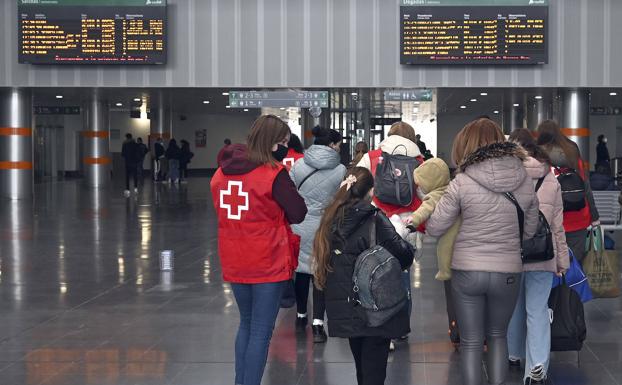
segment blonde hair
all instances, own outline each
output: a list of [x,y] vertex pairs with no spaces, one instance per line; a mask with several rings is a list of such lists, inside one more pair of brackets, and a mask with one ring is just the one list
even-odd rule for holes
[[489,119],[483,118],[468,123],[457,135],[454,141],[452,149],[452,159],[456,166],[460,166],[468,156],[481,147],[496,143],[502,143],[506,141],[504,134],[498,124]]

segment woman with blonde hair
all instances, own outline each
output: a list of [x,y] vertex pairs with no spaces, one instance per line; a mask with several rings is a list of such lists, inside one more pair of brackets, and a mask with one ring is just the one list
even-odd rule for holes
[[538,219],[538,202],[531,179],[527,174],[523,162],[526,158],[526,153],[520,146],[506,141],[502,131],[496,123],[488,119],[479,119],[466,125],[455,138],[452,151],[453,160],[458,167],[458,173],[449,185],[426,226],[429,235],[440,238],[461,216],[462,220],[455,243],[451,265],[452,271],[451,288],[460,331],[462,377],[464,385],[482,385],[481,360],[485,338],[488,346],[487,365],[488,381],[493,384],[500,384],[504,382],[508,369],[507,327],[516,304],[522,271],[521,244],[517,209],[511,199],[516,199],[524,213],[524,238],[531,238],[536,230]]

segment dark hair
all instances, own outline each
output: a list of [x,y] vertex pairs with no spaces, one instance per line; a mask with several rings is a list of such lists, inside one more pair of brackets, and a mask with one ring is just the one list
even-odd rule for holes
[[580,156],[577,148],[562,132],[557,122],[553,120],[545,120],[539,124],[537,129],[538,133],[538,139],[537,144],[543,147],[546,152],[550,153],[553,147],[557,146],[562,150],[565,155],[567,161],[572,168],[578,168],[578,164]]
[[288,143],[288,147],[299,153],[303,153],[304,152],[304,148],[299,137],[295,134],[291,134],[290,139]]
[[369,152],[369,147],[366,141],[359,141],[355,146],[355,152],[354,157],[351,163],[352,167],[356,166],[361,160],[365,154]]
[[172,146],[177,146],[177,142],[173,137],[169,142],[169,147]]
[[605,137],[606,136],[602,134],[598,136],[597,139],[597,140],[599,143],[602,142]]
[[248,137],[248,159],[254,163],[265,164],[269,164],[276,167],[277,163],[272,154],[272,146],[285,140],[290,134],[290,128],[283,120],[273,115],[263,115],[256,119],[251,128],[251,131]]
[[337,131],[333,129],[323,128],[319,126],[315,126],[312,131],[313,136],[315,137],[314,144],[319,145],[323,145],[328,146],[328,145],[341,142],[343,139],[342,135]]
[[519,128],[512,131],[509,137],[509,140],[520,145],[527,151],[529,155],[537,160],[542,163],[546,163],[551,166],[551,161],[549,155],[542,148],[538,146],[532,132],[527,129],[523,128]]
[[130,139],[132,138],[132,134],[130,133],[126,133],[125,137],[127,138],[125,139]]
[[356,178],[356,182],[348,189],[345,185],[339,188],[331,204],[325,209],[317,232],[316,233],[313,245],[313,257],[315,260],[314,279],[314,283],[318,289],[323,289],[326,284],[326,277],[328,272],[332,271],[330,264],[331,242],[331,238],[333,234],[333,225],[342,223],[344,216],[346,210],[365,198],[374,185],[374,179],[371,173],[368,169],[361,167],[354,167],[346,174],[346,178],[351,175]]
[[493,120],[482,118],[468,123],[455,137],[452,149],[452,159],[456,166],[460,166],[468,156],[481,147],[496,143],[501,143],[505,142],[505,137],[500,127]]
[[142,143],[142,138],[139,137],[135,140],[139,143]]
[[227,138],[224,140],[224,144],[227,145],[231,145],[232,142],[231,141],[229,138]]

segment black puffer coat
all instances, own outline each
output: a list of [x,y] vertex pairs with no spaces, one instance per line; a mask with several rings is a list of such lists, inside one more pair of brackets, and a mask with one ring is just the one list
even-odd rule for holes
[[[366,327],[365,311],[350,299],[354,297],[352,277],[356,260],[360,253],[369,248],[370,238],[370,226],[376,212],[376,235],[377,243],[385,248],[400,261],[401,266],[404,270],[412,264],[415,251],[411,245],[400,237],[389,220],[383,213],[367,202],[359,202],[352,207],[347,209],[342,223],[336,224],[332,239],[330,262],[332,269],[327,275],[325,294],[326,309],[328,321],[328,329],[330,337],[340,337],[344,338],[368,336],[379,336],[387,338],[397,338],[410,333],[410,327],[407,306],[382,326],[375,328]],[[339,255],[334,251],[339,250]]]

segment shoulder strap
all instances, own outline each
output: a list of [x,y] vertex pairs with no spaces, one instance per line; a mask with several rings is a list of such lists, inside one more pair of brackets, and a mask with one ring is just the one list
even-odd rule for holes
[[372,222],[370,226],[370,248],[376,247],[377,243],[376,224],[377,216],[377,212],[379,211],[375,211],[372,217]]
[[511,192],[507,192],[503,195],[514,204],[516,208],[519,224],[520,243],[521,241],[522,243],[524,232],[524,213],[518,202],[514,196]]
[[542,177],[538,179],[538,180],[535,187],[535,191],[537,192],[539,190],[543,183],[546,176],[546,175]]
[[315,170],[308,174],[302,181],[298,186],[297,189],[300,190],[300,189],[305,182],[313,175],[319,171],[319,169],[315,169]]

